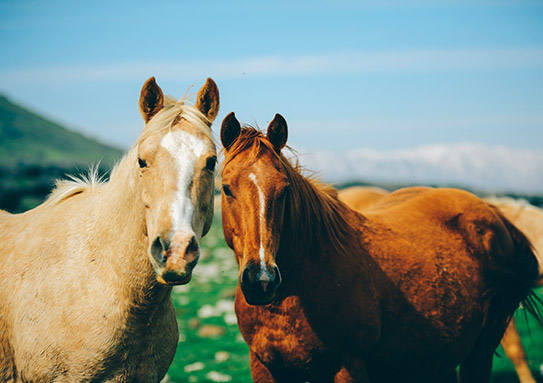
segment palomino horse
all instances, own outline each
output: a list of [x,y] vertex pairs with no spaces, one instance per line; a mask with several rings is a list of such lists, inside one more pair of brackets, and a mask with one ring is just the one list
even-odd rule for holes
[[178,341],[178,329],[170,293],[173,285],[187,283],[199,256],[199,240],[209,229],[213,214],[213,185],[216,150],[210,127],[219,109],[218,89],[211,79],[199,90],[195,107],[165,96],[152,77],[143,86],[140,99],[140,111],[146,123],[138,142],[112,171],[109,182],[104,183],[91,176],[87,179],[59,182],[49,198],[37,208],[18,215],[2,213],[0,220],[0,382],[158,382],[164,377],[173,358]]
[[252,376],[255,382],[456,382],[456,367],[460,362],[462,382],[486,382],[489,378],[493,355],[509,319],[520,302],[528,297],[538,276],[537,261],[526,238],[495,209],[469,193],[452,189],[411,188],[390,194],[381,201],[380,208],[364,215],[357,213],[338,200],[329,188],[303,176],[281,153],[287,139],[286,121],[278,114],[270,124],[266,136],[256,129],[241,126],[232,112],[222,122],[221,139],[225,149],[222,177],[222,217],[226,242],[234,250],[240,269],[235,305],[240,330],[249,347]]
[[338,190],[338,198],[344,203],[352,209],[357,211],[362,212],[376,204],[382,198],[389,193],[387,190],[377,187],[371,186],[352,186],[344,189]]
[[[540,270],[540,277],[538,285],[543,285],[543,273],[542,269],[543,261],[543,210],[523,202],[508,198],[485,198],[485,201],[494,205],[518,228],[524,233],[531,242],[534,247],[539,264]],[[507,356],[512,362],[514,366],[521,383],[536,383],[528,365],[525,351],[518,332],[514,318],[512,318],[501,341],[501,345]],[[347,205],[353,209],[362,213],[372,207],[388,193],[386,190],[380,188],[360,186],[354,186],[338,191],[338,198]]]

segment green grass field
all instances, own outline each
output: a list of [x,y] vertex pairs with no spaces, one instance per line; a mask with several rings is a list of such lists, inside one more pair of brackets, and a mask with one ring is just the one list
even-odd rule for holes
[[[178,317],[180,340],[176,355],[168,373],[167,381],[178,383],[191,382],[232,382],[239,383],[252,382],[249,369],[248,349],[237,328],[234,310],[234,293],[237,281],[237,266],[233,253],[225,244],[219,219],[217,216],[209,233],[202,241],[202,258],[196,268],[192,280],[188,285],[175,287],[173,295]],[[529,321],[529,331],[522,315],[517,321],[529,358],[529,362],[535,376],[540,379],[541,375],[538,371],[543,362],[543,330],[533,321]],[[492,383],[514,383],[518,380],[511,364],[500,349],[497,353],[503,357],[495,356]],[[543,296],[541,289],[538,296]]]

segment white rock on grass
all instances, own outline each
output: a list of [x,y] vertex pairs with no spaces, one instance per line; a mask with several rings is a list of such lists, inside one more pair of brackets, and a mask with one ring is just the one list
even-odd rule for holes
[[215,316],[215,311],[214,307],[208,304],[204,305],[199,309],[197,314],[199,318],[209,318]]
[[234,314],[234,301],[230,300],[223,299],[218,301],[217,301],[215,305],[213,306],[209,304],[203,305],[198,311],[198,317],[203,318],[217,317],[222,316],[228,314]]
[[204,370],[205,366],[202,362],[196,362],[185,366],[183,370],[187,373]]
[[230,353],[229,353],[225,351],[219,351],[215,353],[215,360],[220,363],[223,362],[224,362],[230,359]]
[[191,283],[183,285],[178,285],[173,287],[173,291],[176,293],[186,293],[190,292],[191,288]]
[[210,371],[205,377],[215,382],[230,382],[232,379],[232,377],[228,375],[223,374],[215,371]]
[[230,313],[231,312],[227,313],[223,316],[223,320],[224,320],[226,324],[231,325],[237,325],[237,317],[235,313],[234,312]]

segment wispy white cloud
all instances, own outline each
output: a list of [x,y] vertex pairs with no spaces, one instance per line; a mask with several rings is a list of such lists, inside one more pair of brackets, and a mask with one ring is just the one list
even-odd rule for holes
[[526,48],[433,50],[379,51],[373,52],[339,52],[313,55],[277,56],[265,56],[226,60],[184,61],[180,62],[170,61],[148,61],[48,67],[39,67],[19,69],[0,69],[0,83],[5,87],[27,85],[81,83],[105,81],[140,81],[151,74],[170,80],[183,80],[210,75],[217,78],[230,79],[246,77],[275,78],[282,77],[324,75],[333,76],[381,73],[443,72],[543,68],[543,47]]
[[420,117],[413,118],[399,117],[395,118],[389,117],[366,117],[350,119],[316,120],[301,120],[295,121],[297,128],[301,130],[320,130],[324,131],[332,126],[341,126],[346,132],[350,129],[354,130],[379,131],[414,131],[464,129],[483,129],[491,127],[495,128],[515,126],[520,127],[536,128],[538,129],[543,126],[543,113],[536,114],[499,114],[471,116],[442,116],[422,118]]

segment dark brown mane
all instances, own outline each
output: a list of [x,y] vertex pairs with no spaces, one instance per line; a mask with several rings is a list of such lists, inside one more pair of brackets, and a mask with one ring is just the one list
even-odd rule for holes
[[251,150],[251,158],[256,159],[263,149],[273,153],[278,158],[286,173],[290,184],[289,198],[287,203],[286,220],[288,226],[283,229],[288,232],[298,249],[311,251],[308,244],[319,247],[323,243],[334,252],[344,252],[353,239],[349,224],[344,217],[356,214],[337,199],[337,190],[330,185],[323,183],[313,177],[302,175],[303,169],[297,161],[294,165],[282,154],[278,154],[271,143],[260,130],[245,126],[236,140],[226,154],[222,165],[222,169],[240,153],[247,150]]

